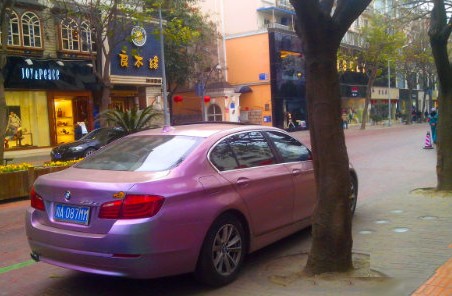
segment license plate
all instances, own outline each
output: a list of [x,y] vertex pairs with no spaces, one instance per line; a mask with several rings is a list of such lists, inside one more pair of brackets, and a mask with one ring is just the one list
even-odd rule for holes
[[77,224],[88,225],[89,221],[89,216],[90,208],[86,206],[77,206],[62,204],[56,204],[55,208],[54,217],[55,220],[64,222]]

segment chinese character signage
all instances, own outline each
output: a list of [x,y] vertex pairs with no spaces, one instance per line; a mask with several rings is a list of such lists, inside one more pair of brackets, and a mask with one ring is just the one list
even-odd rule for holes
[[125,30],[115,37],[120,38],[121,42],[114,48],[111,63],[111,75],[145,77],[153,77],[158,78],[162,77],[160,53],[161,54],[160,40],[156,37],[155,32],[156,28],[152,25],[139,26],[137,25],[131,25],[129,30]]

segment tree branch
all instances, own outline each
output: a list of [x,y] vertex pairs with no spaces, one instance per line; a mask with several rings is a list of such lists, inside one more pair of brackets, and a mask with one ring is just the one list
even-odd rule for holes
[[429,33],[430,37],[436,40],[441,43],[447,42],[448,39],[452,32],[451,19],[447,20],[448,19],[447,14],[445,7],[444,0],[433,0],[434,6],[431,13],[431,23]]
[[351,25],[367,7],[372,0],[337,0],[337,6],[333,16],[333,21],[337,26],[337,30],[342,37],[345,34]]
[[320,0],[320,4],[321,10],[325,13],[329,15],[331,15],[331,12],[333,8],[335,0]]

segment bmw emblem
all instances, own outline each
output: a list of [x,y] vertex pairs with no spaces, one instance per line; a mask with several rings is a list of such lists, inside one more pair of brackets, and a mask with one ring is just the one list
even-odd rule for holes
[[68,189],[64,194],[64,199],[66,200],[70,200],[71,196],[71,193]]

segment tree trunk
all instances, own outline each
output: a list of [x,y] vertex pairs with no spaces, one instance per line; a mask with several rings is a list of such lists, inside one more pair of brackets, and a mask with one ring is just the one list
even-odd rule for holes
[[306,95],[308,103],[309,124],[318,199],[313,215],[312,230],[313,239],[305,271],[309,274],[320,274],[326,272],[348,271],[353,268],[352,263],[352,256],[351,213],[349,205],[350,185],[349,163],[341,115],[341,103],[339,79],[337,68],[337,53],[341,40],[354,20],[363,12],[371,0],[343,0],[339,1],[299,0],[290,0],[296,12],[297,18],[297,32],[303,43],[303,49],[305,57],[306,77]]
[[[3,165],[4,161],[4,153],[5,147],[4,142],[6,134],[6,130],[8,122],[8,118],[6,101],[4,83],[4,77],[2,71],[0,71],[0,137],[1,141],[0,146],[0,165]],[[0,68],[1,70],[3,67]]]
[[447,48],[448,40],[451,34],[452,28],[448,24],[444,1],[442,0],[435,0],[431,16],[431,23],[429,33],[432,52],[437,70],[439,85],[439,98],[438,96],[439,106],[438,111],[439,119],[437,129],[437,163],[436,168],[438,181],[437,186],[437,190],[452,190],[452,137],[450,133],[452,129],[452,70],[448,55]]
[[438,184],[437,185],[437,190],[452,190],[452,138],[451,134],[452,126],[452,79],[450,79],[449,89],[447,95],[441,96],[442,100],[440,102],[439,113],[439,121],[437,129],[437,163],[436,167]]
[[111,100],[110,96],[111,92],[111,86],[109,83],[105,83],[103,87],[102,92],[101,104],[100,109],[101,112],[106,110],[109,109],[110,103],[111,105]]
[[368,120],[368,109],[371,99],[372,89],[374,82],[376,78],[376,67],[372,67],[370,71],[370,73],[367,85],[366,92],[365,105],[363,110],[362,121],[360,129],[363,130],[366,128],[366,124]]
[[318,202],[314,213],[312,230],[313,240],[307,264],[305,270],[308,274],[319,274],[325,272],[350,270],[352,266],[351,250],[352,250],[351,217],[348,198],[350,194],[350,179],[348,163],[348,156],[345,144],[345,140],[341,117],[341,104],[338,77],[336,67],[336,53],[331,53],[328,57],[324,56],[320,59],[314,57],[306,56],[307,89],[308,107],[310,122],[310,134],[314,157],[314,166],[316,174],[318,193]]
[[407,101],[405,105],[406,123],[407,125],[411,125],[412,123],[412,108],[413,110],[412,101],[412,88],[410,83],[408,81],[408,97]]
[[[7,113],[7,109],[5,89],[4,85],[5,81],[4,76],[4,67],[6,66],[7,58],[7,46],[8,34],[1,34],[0,47],[0,142],[0,165],[4,165],[4,155],[5,145],[4,143],[6,134],[6,130],[8,123],[9,118]],[[0,5],[0,32],[8,32],[10,19],[8,14],[8,10],[14,8],[16,1],[14,0],[4,0]]]

